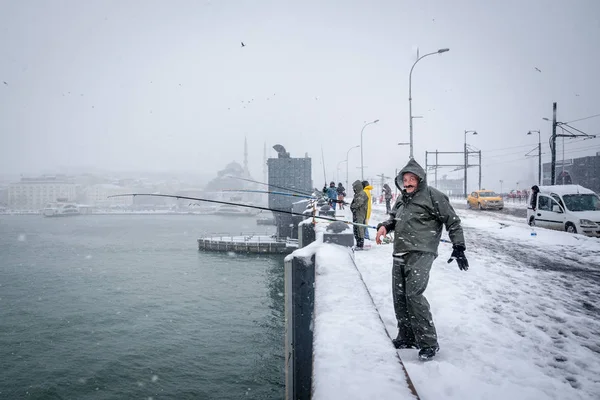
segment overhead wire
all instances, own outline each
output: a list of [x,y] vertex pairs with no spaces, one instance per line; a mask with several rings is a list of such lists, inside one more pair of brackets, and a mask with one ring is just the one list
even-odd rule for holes
[[[520,161],[524,161],[527,159],[522,156],[521,157],[507,160],[497,161],[490,163],[486,164],[482,164],[483,167],[495,165],[504,163],[508,163]],[[565,150],[565,154],[577,153],[580,152],[600,148],[600,144],[596,146],[590,147],[586,146],[585,148],[580,148]],[[531,156],[536,158],[536,155]]]
[[590,116],[574,120],[565,123],[567,124],[574,123],[572,122],[577,122],[581,121],[598,117],[600,117],[600,114],[597,114]]

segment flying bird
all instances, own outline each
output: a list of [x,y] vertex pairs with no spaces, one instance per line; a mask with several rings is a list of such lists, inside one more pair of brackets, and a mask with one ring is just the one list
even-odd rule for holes
[[245,42],[241,42],[241,47],[245,47],[246,45],[243,43]]
[[7,86],[8,86],[8,83],[5,81],[2,82]]
[[534,67],[536,71],[541,72],[543,72],[539,69],[540,68]]

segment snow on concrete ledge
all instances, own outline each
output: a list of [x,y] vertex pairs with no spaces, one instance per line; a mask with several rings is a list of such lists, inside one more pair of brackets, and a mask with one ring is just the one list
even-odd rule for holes
[[313,398],[318,400],[341,399],[415,399],[408,387],[402,367],[377,311],[355,266],[351,250],[338,245],[320,243],[316,252],[316,267],[314,333]]

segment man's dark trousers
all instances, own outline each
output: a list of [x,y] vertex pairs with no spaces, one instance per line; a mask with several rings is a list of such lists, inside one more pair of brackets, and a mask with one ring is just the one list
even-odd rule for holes
[[420,348],[438,346],[436,330],[432,318],[428,301],[423,294],[427,287],[431,267],[436,255],[429,252],[412,251],[400,256],[393,256],[392,286],[394,307],[399,329],[398,338],[409,343],[414,343]]

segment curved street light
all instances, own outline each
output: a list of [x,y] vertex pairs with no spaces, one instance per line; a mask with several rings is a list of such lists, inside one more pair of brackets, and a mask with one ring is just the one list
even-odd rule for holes
[[357,148],[362,146],[359,145],[357,145],[352,147],[347,151],[346,162],[346,188],[348,191],[348,184],[349,186],[348,177],[348,165],[349,153],[352,149]]
[[346,162],[348,161],[346,160],[341,160],[340,162],[339,160],[337,167],[336,172],[337,170],[337,176],[338,182],[342,182],[341,181],[339,174],[339,168],[341,163]]
[[424,58],[431,55],[437,54],[441,54],[449,51],[449,48],[445,48],[437,50],[438,51],[426,54],[418,58],[412,66],[410,70],[409,77],[409,115],[410,137],[410,153],[409,158],[412,159],[413,157],[413,121],[412,110],[412,73],[414,68],[419,61]]
[[368,125],[377,123],[378,121],[379,123],[379,119],[377,119],[373,121],[365,124],[362,129],[361,132],[361,145],[360,143],[361,151],[361,181],[364,181],[364,174],[363,155],[363,134],[364,130]]

